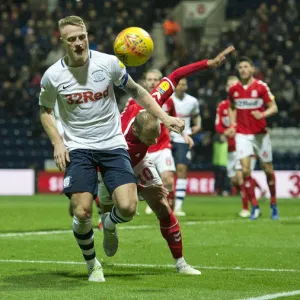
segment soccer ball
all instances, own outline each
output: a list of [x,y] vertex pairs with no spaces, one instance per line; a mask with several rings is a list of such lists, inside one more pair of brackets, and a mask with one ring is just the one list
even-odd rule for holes
[[151,37],[146,31],[141,28],[137,27],[130,27],[125,29],[119,33],[115,40],[114,45],[114,50],[115,54],[121,62],[123,62],[127,66],[133,67],[142,65],[149,60],[153,52],[154,46],[153,41]]

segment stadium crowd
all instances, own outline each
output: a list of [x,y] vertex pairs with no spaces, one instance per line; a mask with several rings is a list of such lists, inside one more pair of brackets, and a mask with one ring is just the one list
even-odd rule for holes
[[[48,7],[41,1],[39,5],[31,7],[28,1],[18,1],[4,2],[0,4],[0,80],[0,120],[1,134],[5,147],[1,149],[1,157],[5,157],[0,166],[13,167],[7,164],[9,157],[17,154],[10,149],[12,145],[23,146],[27,143],[43,151],[43,158],[52,158],[52,149],[40,124],[37,105],[41,75],[46,69],[64,54],[60,41],[56,21],[66,15],[79,14],[85,19],[89,26],[89,41],[91,49],[112,53],[113,40],[118,32],[129,26],[138,26],[150,30],[154,19],[165,15],[154,7],[154,1],[121,0],[100,0],[98,1],[60,1],[56,9]],[[195,152],[202,154],[195,157],[197,162],[210,161],[214,129],[215,107],[218,102],[226,97],[225,87],[226,77],[235,74],[235,58],[240,55],[247,55],[253,60],[257,68],[256,77],[266,81],[275,95],[279,109],[279,114],[269,120],[269,126],[296,127],[300,125],[299,117],[300,111],[300,34],[299,5],[293,0],[270,0],[256,8],[245,12],[240,18],[240,26],[225,29],[221,32],[218,43],[214,46],[202,45],[196,41],[189,43],[189,47],[177,44],[173,53],[168,53],[170,58],[162,71],[166,75],[177,67],[205,57],[211,57],[229,44],[234,44],[237,51],[227,61],[225,68],[213,72],[208,71],[200,76],[194,76],[189,81],[189,93],[197,97],[201,108],[203,129],[206,133],[199,137],[202,141],[201,145],[195,148]],[[130,68],[130,73],[136,80],[144,72],[143,68]],[[32,161],[36,161],[36,152],[31,151]],[[20,155],[26,158],[26,153],[18,149]],[[16,137],[16,142],[9,138],[12,134]]]
[[[270,119],[269,126],[274,127],[298,127],[300,124],[299,118],[300,106],[300,82],[299,78],[300,72],[300,32],[299,5],[293,0],[286,1],[274,0],[267,3],[261,3],[259,7],[255,10],[247,10],[245,14],[241,17],[239,26],[230,28],[224,28],[220,35],[219,41],[214,47],[200,44],[195,41],[190,44],[191,49],[187,49],[186,45],[182,45],[178,44],[166,65],[164,69],[166,73],[177,66],[185,64],[203,57],[211,57],[221,49],[229,44],[233,44],[236,50],[232,57],[228,58],[225,68],[196,77],[191,80],[189,92],[197,97],[204,110],[206,110],[208,105],[213,115],[216,103],[226,97],[225,86],[226,78],[231,75],[236,75],[235,65],[237,57],[242,55],[250,57],[254,61],[256,68],[256,73],[255,77],[261,79],[267,83],[274,94],[277,102],[280,113],[276,116]],[[209,124],[208,130],[212,129]]]

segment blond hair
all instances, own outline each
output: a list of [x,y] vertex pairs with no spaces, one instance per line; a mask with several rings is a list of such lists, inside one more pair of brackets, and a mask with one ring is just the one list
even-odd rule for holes
[[157,117],[146,111],[141,111],[136,116],[133,124],[135,129],[138,133],[140,133],[145,130],[149,133],[151,132],[159,131],[160,129],[160,124],[157,118]]
[[146,78],[147,76],[147,74],[152,73],[157,74],[159,78],[160,81],[163,77],[163,76],[160,70],[156,69],[151,69],[147,71],[145,75]]
[[64,18],[59,20],[58,22],[58,26],[60,31],[66,26],[68,25],[72,25],[76,26],[85,27],[85,24],[82,18],[78,16],[68,16]]

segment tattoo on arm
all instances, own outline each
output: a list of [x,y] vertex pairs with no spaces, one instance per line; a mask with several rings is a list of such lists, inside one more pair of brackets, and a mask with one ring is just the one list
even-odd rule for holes
[[130,96],[136,100],[143,99],[148,93],[145,89],[134,81],[131,77],[132,76],[128,76],[128,80],[126,85],[124,88],[124,89]]

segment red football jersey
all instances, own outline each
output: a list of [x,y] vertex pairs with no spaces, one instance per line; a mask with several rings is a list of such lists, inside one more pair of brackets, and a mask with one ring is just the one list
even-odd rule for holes
[[[170,140],[170,135],[169,131],[162,122],[161,124],[161,133],[157,141],[157,144],[151,146],[148,150],[149,153],[156,152],[167,148],[171,149],[172,146]],[[170,115],[170,116],[177,117],[177,116],[174,103],[172,99],[173,98],[169,98],[163,105],[162,107],[164,111]]]
[[[135,137],[132,131],[132,125],[134,121],[137,114],[142,110],[145,109],[139,105],[133,100],[132,100],[124,111],[121,115],[122,131],[124,135],[129,148],[128,151],[129,152],[133,167],[137,165],[145,156],[148,150],[148,146],[144,145],[137,137]],[[163,78],[157,86],[152,90],[151,95],[158,103],[161,106],[165,104],[172,94],[174,90],[173,85],[168,78]]]
[[[218,133],[223,134],[226,129],[230,127],[230,123],[228,111],[230,103],[230,101],[228,100],[224,100],[218,104],[216,117],[215,128]],[[234,137],[230,138],[231,137],[227,137],[228,147],[228,152],[232,152],[236,150],[235,139]]]
[[266,119],[257,120],[253,117],[251,113],[257,110],[261,112],[265,111],[265,105],[271,102],[275,99],[266,83],[262,81],[258,80],[254,80],[249,86],[243,86],[240,81],[229,89],[228,99],[234,103],[236,110],[236,132],[244,134],[259,134],[268,132],[267,131]]

